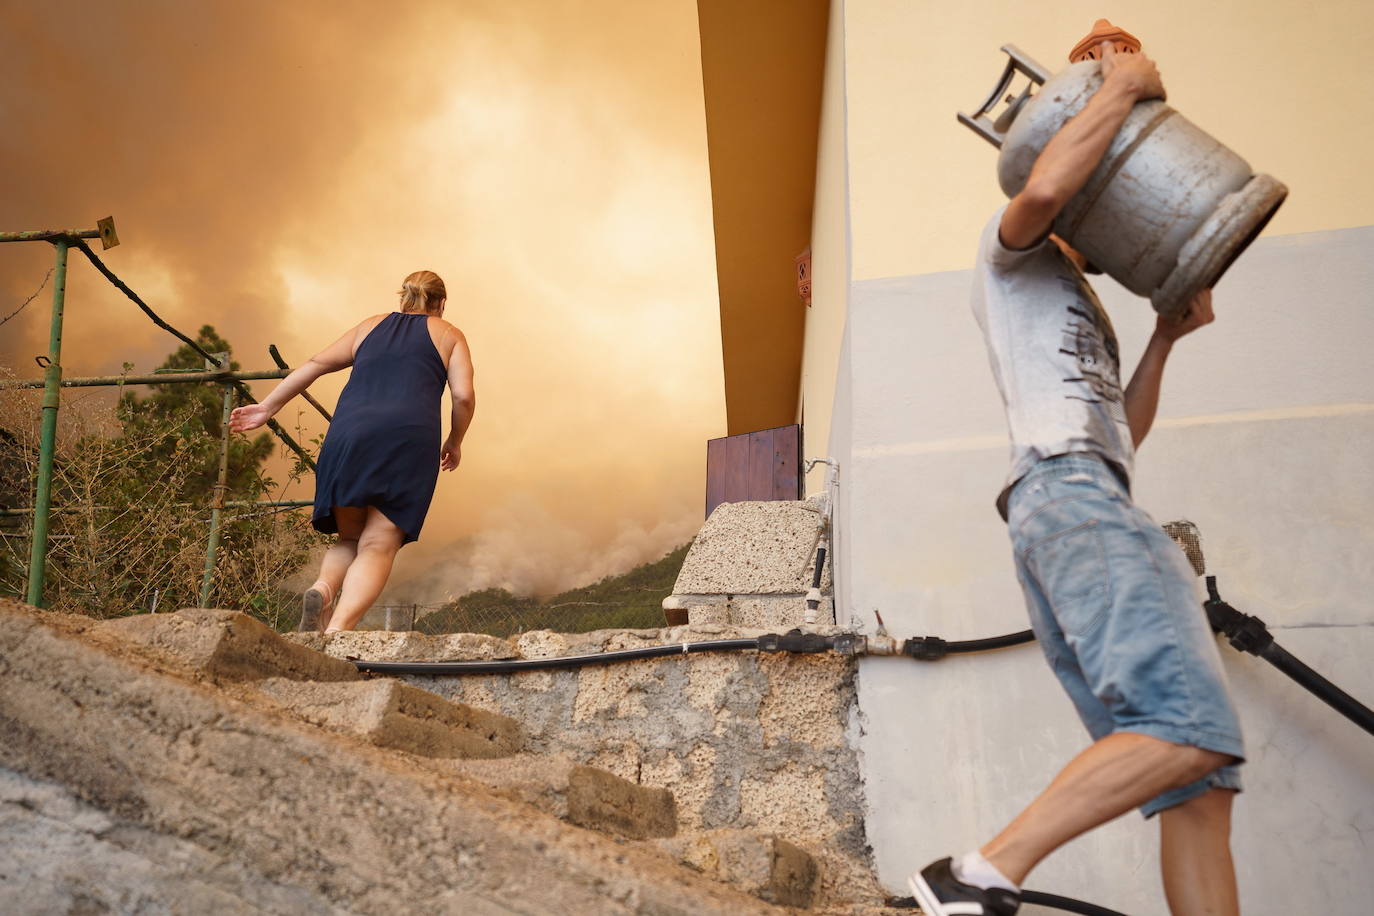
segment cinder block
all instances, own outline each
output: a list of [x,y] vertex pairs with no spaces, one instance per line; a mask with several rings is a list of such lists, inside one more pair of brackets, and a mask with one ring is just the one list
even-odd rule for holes
[[171,614],[145,614],[105,621],[95,629],[169,656],[214,678],[229,681],[251,681],[274,677],[306,681],[346,681],[360,679],[356,666],[285,639],[264,624],[242,613],[230,610],[190,608]]
[[776,835],[729,829],[720,829],[659,841],[660,847],[682,862],[721,882],[727,883],[768,901],[790,907],[807,908],[813,904],[820,870],[813,856],[805,850]]
[[677,830],[676,808],[672,793],[667,788],[656,788],[635,784],[602,770],[578,764],[570,773],[568,798],[569,820],[580,825],[618,834],[635,839],[672,836]]
[[[702,527],[687,554],[673,590],[676,595],[805,593],[811,586],[819,514],[814,503],[808,501],[732,502],[719,505]],[[822,577],[822,590],[831,589],[830,564],[828,558]]]
[[396,680],[383,679],[345,683],[314,683],[275,678],[263,681],[258,687],[276,702],[312,724],[361,737],[377,746],[397,749],[428,757],[494,758],[512,755],[523,746],[523,732],[518,722],[502,715],[456,703]]
[[360,631],[356,630],[331,633],[296,633],[284,634],[288,640],[320,651],[337,658],[359,658],[371,661],[388,661],[397,660],[425,662],[508,659],[516,656],[515,647],[510,640],[483,634],[460,633],[431,635],[417,632]]
[[673,836],[677,831],[676,803],[670,791],[638,784],[600,769],[580,764],[562,755],[519,755],[499,761],[467,760],[450,762],[447,768],[470,777],[499,793],[585,828],[632,839],[647,839]]

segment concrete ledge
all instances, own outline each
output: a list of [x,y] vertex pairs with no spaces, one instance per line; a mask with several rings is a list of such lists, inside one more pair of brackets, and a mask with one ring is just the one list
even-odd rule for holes
[[517,721],[498,714],[449,701],[427,691],[390,679],[342,683],[301,682],[283,678],[262,680],[258,688],[277,703],[310,723],[360,737],[377,746],[392,748],[427,757],[493,758],[510,756],[523,746],[523,732]]
[[228,681],[250,681],[273,677],[281,677],[305,681],[355,681],[361,677],[353,665],[327,656],[287,640],[259,621],[239,612],[219,609],[184,609],[173,614],[145,614],[105,621],[94,626],[95,631],[140,645],[158,654],[169,656],[213,678]]
[[352,657],[376,661],[400,660],[422,662],[507,659],[517,657],[515,646],[510,640],[483,634],[460,633],[433,635],[416,632],[364,631],[351,631],[330,634],[312,633],[285,633],[287,640],[338,658]]
[[[806,627],[805,594],[798,593],[774,595],[692,596],[672,596],[664,601],[679,600],[687,611],[689,625],[720,625],[776,632],[784,632],[795,627]],[[834,620],[832,597],[824,596],[817,609],[817,624],[828,625]]]

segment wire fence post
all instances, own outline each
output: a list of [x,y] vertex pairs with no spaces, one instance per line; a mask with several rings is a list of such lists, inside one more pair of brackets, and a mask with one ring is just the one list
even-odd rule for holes
[[65,237],[53,241],[56,252],[52,313],[50,331],[49,352],[46,358],[39,463],[32,527],[31,553],[26,594],[27,603],[38,607],[42,606],[49,523],[57,418],[60,401],[61,366],[60,359],[67,265],[68,242]]
[[[220,457],[217,479],[211,498],[211,516],[207,546],[205,567],[201,586],[199,607],[208,607],[220,534],[221,515],[224,507],[227,487],[228,461],[231,438],[229,427],[235,389],[231,383],[226,382],[222,384],[223,399],[221,425]],[[214,362],[207,360],[206,369],[211,370],[228,369],[228,353],[216,353]]]

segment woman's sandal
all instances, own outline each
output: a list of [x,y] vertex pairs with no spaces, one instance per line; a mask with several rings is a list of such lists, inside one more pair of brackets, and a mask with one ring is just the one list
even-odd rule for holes
[[322,613],[332,604],[332,598],[326,599],[326,593],[312,586],[304,592],[302,600],[302,611],[300,623],[298,627],[298,632],[318,632],[320,628],[320,621]]

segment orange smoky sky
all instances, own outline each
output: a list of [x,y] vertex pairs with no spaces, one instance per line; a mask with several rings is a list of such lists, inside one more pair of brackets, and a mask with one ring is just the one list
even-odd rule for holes
[[[704,439],[723,434],[723,389],[695,3],[690,0],[645,3],[502,0],[498,2],[154,2],[53,5],[0,0],[0,44],[6,75],[0,90],[4,230],[87,227],[113,213],[123,244],[103,257],[162,317],[189,334],[208,322],[230,341],[245,369],[270,368],[269,343],[298,363],[367,315],[392,309],[401,278],[414,269],[435,269],[450,289],[448,318],[464,330],[473,350],[479,405],[458,472],[442,475],[421,542],[403,551],[385,600],[432,601],[488,585],[548,593],[654,558],[693,535],[703,513]],[[113,374],[127,360],[143,371],[159,363],[176,344],[74,254],[69,275],[63,361],[67,375]],[[0,366],[36,377],[32,355],[46,351],[50,296],[47,290],[0,330]],[[0,245],[0,311],[7,314],[35,290],[53,259],[49,245]],[[277,418],[317,434],[324,424],[299,398]],[[332,405],[346,378],[344,373],[322,379],[311,391]],[[273,383],[253,383],[260,398]]]

